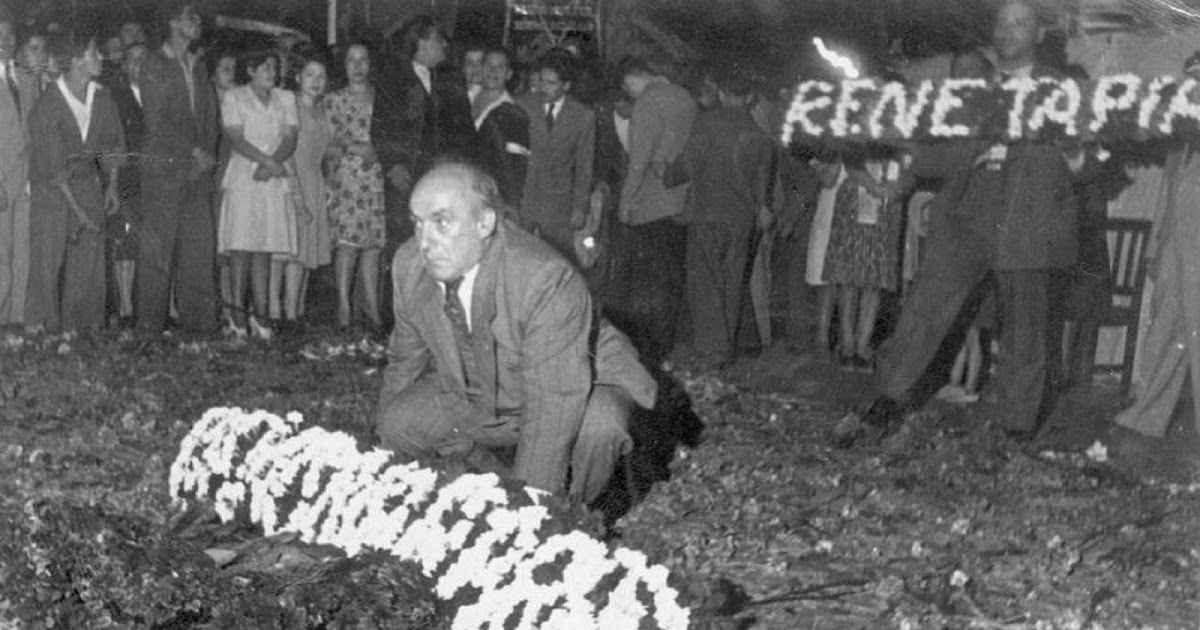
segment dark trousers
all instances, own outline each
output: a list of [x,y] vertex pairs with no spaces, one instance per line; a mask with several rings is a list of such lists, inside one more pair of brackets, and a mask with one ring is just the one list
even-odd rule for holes
[[693,223],[687,227],[686,263],[687,293],[692,325],[693,346],[699,353],[721,359],[732,358],[735,352],[743,302],[742,298],[747,286],[747,271],[753,234],[753,225],[735,227],[719,223]]
[[155,181],[156,173],[147,169],[148,176],[143,185],[142,219],[138,234],[138,252],[135,281],[135,312],[139,327],[153,331],[162,331],[168,318],[171,284],[175,283],[180,328],[188,331],[209,332],[216,328],[217,297],[214,280],[215,234],[211,187],[206,177],[194,182],[186,177],[158,172],[159,181]]
[[683,296],[687,239],[686,228],[670,217],[647,223],[625,227],[622,241],[626,249],[623,255],[624,265],[620,285],[625,287],[626,303],[617,309],[626,330],[648,364],[655,365],[664,360],[674,347]]
[[[968,231],[948,230],[933,238],[911,291],[906,296],[896,329],[881,350],[876,375],[878,393],[891,398],[904,399],[924,374],[956,321],[960,310],[975,287],[992,268],[993,245]],[[1045,388],[1046,364],[1046,334],[1048,319],[1048,270],[995,270],[1002,331],[1000,337],[1001,357],[995,383],[1004,425],[1007,429],[1024,431],[1036,428]]]

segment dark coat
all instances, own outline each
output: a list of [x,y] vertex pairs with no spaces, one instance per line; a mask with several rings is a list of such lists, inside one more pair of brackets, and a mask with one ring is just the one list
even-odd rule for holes
[[[189,100],[185,74],[179,62],[169,56],[160,48],[149,53],[144,62],[140,84],[145,125],[145,152],[153,157],[142,163],[143,191],[150,197],[156,199],[172,199],[181,179],[210,179],[212,175],[195,172],[192,153],[197,147],[216,157],[220,131],[218,127],[219,108],[215,92],[203,63],[197,60],[192,76],[195,103],[194,110]],[[154,203],[155,208],[163,208],[162,204]]]
[[475,132],[465,86],[450,73],[431,71],[432,92],[427,92],[414,71],[410,60],[401,59],[380,72],[375,83],[375,97],[371,127],[371,140],[385,175],[395,165],[405,165],[415,182],[432,164],[437,157],[445,153],[470,154],[474,146]]
[[528,116],[524,109],[512,102],[504,102],[494,107],[483,120],[478,131],[481,153],[481,162],[496,179],[504,201],[515,209],[519,209],[528,167],[528,156],[512,150],[514,144],[528,150],[530,144],[529,133],[530,125]]
[[540,100],[522,100],[530,121],[530,147],[531,153],[522,199],[521,215],[523,219],[547,226],[568,226],[573,215],[586,216],[592,186],[595,130],[595,119],[593,109],[567,94],[557,115],[552,129],[548,128],[545,119],[545,104]]
[[[471,328],[482,393],[475,402],[489,418],[499,410],[520,410],[520,438],[513,470],[514,476],[542,489],[564,488],[570,456],[593,383],[620,386],[643,408],[652,408],[658,387],[640,362],[628,339],[606,322],[600,320],[593,344],[593,306],[583,279],[565,259],[536,237],[503,220],[485,247],[472,295]],[[411,240],[400,247],[392,261],[395,323],[390,339],[380,403],[382,407],[419,379],[435,379],[445,390],[466,394],[462,363],[451,324],[444,312],[443,288],[425,271],[417,243]]]
[[769,191],[773,184],[775,145],[745,109],[722,107],[702,114],[698,117],[682,154],[667,172],[672,175],[683,169],[692,184],[688,192],[686,211],[691,222],[724,225],[739,232],[749,233],[754,228],[759,208],[767,208]]
[[121,171],[118,178],[118,189],[124,210],[137,212],[141,186],[140,174],[138,170],[140,154],[145,148],[145,122],[142,108],[128,83],[124,81],[117,81],[112,86],[112,95],[118,110],[125,136],[125,144],[128,155],[125,167]]
[[38,100],[30,117],[30,178],[34,212],[64,213],[71,231],[77,227],[76,216],[67,210],[67,201],[58,187],[69,184],[76,201],[97,222],[103,217],[104,173],[108,168],[122,165],[125,140],[117,107],[108,89],[98,88],[94,97],[93,110],[86,143],[81,136],[79,127],[64,96],[56,85],[51,85]]
[[[914,156],[914,172],[919,177],[946,178],[946,183],[931,207],[935,232],[965,230],[981,237],[992,247],[993,267],[1000,270],[1032,270],[1067,267],[1075,261],[1077,253],[1076,201],[1072,189],[1072,176],[1063,151],[1053,145],[1024,141],[1008,145],[1008,156],[1000,173],[989,172],[985,167],[972,168],[975,157],[987,149],[988,143],[976,141],[958,141],[917,146]],[[1060,76],[1049,68],[1036,66],[1033,77]]]

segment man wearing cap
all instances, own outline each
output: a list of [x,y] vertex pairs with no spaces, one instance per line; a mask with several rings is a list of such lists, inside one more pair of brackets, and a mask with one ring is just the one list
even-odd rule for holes
[[415,186],[409,203],[416,235],[398,249],[393,262],[394,323],[375,429],[383,445],[410,459],[461,457],[472,467],[510,475],[537,488],[556,493],[566,491],[573,500],[589,503],[603,491],[619,457],[633,445],[626,428],[634,407],[653,408],[658,389],[626,338],[606,322],[595,317],[585,282],[573,266],[549,246],[499,215],[500,197],[495,181],[477,168],[457,161],[434,166]]

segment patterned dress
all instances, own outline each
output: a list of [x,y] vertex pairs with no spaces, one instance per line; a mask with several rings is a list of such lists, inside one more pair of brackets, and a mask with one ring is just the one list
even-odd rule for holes
[[[903,207],[901,194],[890,200],[885,205],[851,182],[845,181],[838,189],[833,215],[829,242],[824,265],[823,280],[828,283],[866,289],[896,290],[900,264],[900,242]],[[868,172],[884,166],[877,162],[868,164]],[[878,180],[882,180],[881,173],[870,173]]]
[[[384,245],[384,189],[382,169],[377,160],[366,160],[356,155],[345,154],[334,166],[327,182],[327,192],[329,215],[337,245],[376,250]],[[370,141],[370,124],[373,107],[354,104],[348,87],[328,95],[326,105],[335,144],[345,144]]]

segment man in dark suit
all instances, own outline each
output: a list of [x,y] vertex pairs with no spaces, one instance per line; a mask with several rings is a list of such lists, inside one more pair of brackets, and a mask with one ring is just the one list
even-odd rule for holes
[[184,0],[165,0],[157,5],[168,28],[168,37],[160,49],[149,53],[144,61],[140,85],[145,131],[145,151],[150,157],[141,163],[142,192],[141,225],[136,272],[136,317],[139,328],[152,333],[162,331],[167,321],[172,280],[175,284],[180,328],[203,333],[216,329],[216,295],[214,283],[215,238],[212,177],[219,134],[217,98],[204,66],[188,48],[200,36],[201,19],[192,3]]
[[385,190],[388,242],[399,243],[411,235],[411,227],[406,220],[408,194],[414,181],[422,176],[438,156],[444,153],[467,153],[472,148],[475,132],[465,85],[459,76],[438,69],[446,60],[447,41],[439,26],[430,16],[422,15],[407,22],[391,40],[394,57],[386,61],[377,77],[375,101],[371,126],[371,139],[388,182]]
[[[995,418],[1008,435],[1025,441],[1036,433],[1045,387],[1049,272],[1070,265],[1076,258],[1076,204],[1072,191],[1072,173],[1082,165],[1082,158],[1069,158],[1057,147],[1024,141],[1006,145],[969,142],[917,147],[913,166],[919,176],[945,177],[947,181],[931,212],[935,215],[928,250],[892,336],[881,352],[876,372],[878,397],[867,409],[849,415],[839,424],[834,441],[845,445],[853,441],[865,427],[891,427],[910,401],[905,399],[926,370],[971,292],[989,271],[995,272],[1003,329],[1000,344],[1003,358],[994,384],[999,398]],[[1054,70],[1035,63],[1035,53],[1042,34],[1036,9],[1025,0],[1011,0],[998,8],[995,18],[992,48],[995,78],[1058,76]]]
[[[492,177],[465,163],[447,162],[432,169],[416,184],[410,201],[416,236],[398,249],[393,264],[395,326],[391,335],[376,428],[384,446],[411,458],[459,456],[477,467],[509,474],[537,488],[556,493],[566,490],[569,470],[569,497],[591,503],[605,486],[619,457],[632,448],[626,422],[636,406],[648,409],[654,406],[657,388],[627,339],[604,321],[593,318],[592,300],[579,273],[553,249],[499,215],[499,191]],[[514,447],[516,456],[510,468],[501,455]]]
[[573,62],[566,52],[552,51],[538,60],[532,70],[539,78],[539,99],[522,100],[530,120],[530,154],[520,214],[523,225],[540,236],[570,259],[575,259],[573,237],[575,229],[583,227],[587,214],[592,184],[595,143],[595,119],[593,110],[568,94],[573,80]]

